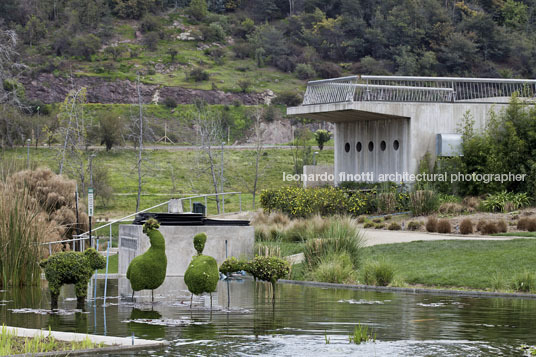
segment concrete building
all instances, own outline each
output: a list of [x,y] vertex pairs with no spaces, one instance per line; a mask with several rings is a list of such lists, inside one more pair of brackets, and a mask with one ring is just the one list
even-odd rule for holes
[[[477,130],[484,128],[490,111],[500,111],[508,105],[511,95],[517,92],[519,96],[533,101],[536,91],[536,80],[463,78],[380,76],[362,75],[309,82],[302,105],[286,109],[288,115],[335,123],[334,140],[334,180],[336,184],[345,181],[380,181],[382,177],[394,178],[398,174],[414,174],[423,155],[428,151],[434,156],[441,153],[436,151],[438,134],[454,143],[458,129],[466,113],[472,115]],[[456,148],[442,146],[451,154]],[[402,181],[397,178],[389,181]]]

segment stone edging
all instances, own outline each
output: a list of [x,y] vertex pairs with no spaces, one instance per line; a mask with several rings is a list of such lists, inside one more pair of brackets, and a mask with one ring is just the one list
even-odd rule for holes
[[[132,345],[132,338],[128,337],[118,337],[94,335],[56,331],[50,331],[51,336],[58,340],[65,341],[81,341],[88,337],[95,343],[103,343],[111,346],[92,349],[79,350],[57,351],[32,354],[19,354],[13,356],[70,356],[77,355],[81,356],[86,355],[92,355],[104,353],[118,353],[131,350],[151,348],[161,348],[166,346],[170,343],[166,341],[147,340],[141,339],[134,339],[134,345]],[[45,330],[31,329],[8,326],[6,326],[7,330],[21,337],[34,337],[42,334],[48,336],[49,331]]]
[[362,290],[384,292],[392,292],[403,293],[422,294],[445,295],[466,296],[468,297],[509,298],[536,299],[536,294],[492,292],[484,291],[437,289],[425,288],[388,287],[364,285],[352,285],[332,283],[328,283],[309,281],[285,280],[282,279],[277,281],[279,282],[287,284],[291,284],[325,288],[335,288],[353,290]]

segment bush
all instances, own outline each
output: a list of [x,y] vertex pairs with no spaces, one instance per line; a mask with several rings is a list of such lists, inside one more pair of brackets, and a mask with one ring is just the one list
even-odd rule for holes
[[485,220],[479,220],[476,227],[476,231],[482,231],[483,227],[487,224],[487,221]]
[[200,28],[203,38],[204,42],[221,42],[225,40],[226,33],[225,32],[222,26],[218,23],[212,23],[208,26],[203,26]]
[[101,46],[101,42],[99,38],[92,34],[87,35],[75,37],[71,44],[69,48],[69,52],[71,55],[81,57],[88,61],[90,61],[93,54],[97,53]]
[[487,222],[482,226],[481,231],[480,229],[482,235],[484,235],[495,234],[499,232],[497,225],[493,222]]
[[420,222],[414,221],[410,221],[408,224],[407,229],[411,231],[415,231],[419,230],[421,225]]
[[373,228],[378,229],[383,229],[385,226],[385,224],[381,223],[382,224],[378,224]]
[[158,17],[154,15],[148,14],[146,14],[142,19],[140,22],[139,28],[142,33],[155,32],[157,32],[160,28],[160,21]]
[[175,108],[177,107],[177,103],[175,99],[172,97],[167,97],[163,100],[162,104],[169,108]]
[[532,218],[534,219],[530,219],[527,224],[527,230],[530,232],[535,232],[536,230],[536,219]]
[[392,222],[388,227],[389,230],[400,230],[401,228],[400,224],[396,223],[397,222]]
[[342,73],[339,65],[329,62],[321,62],[315,66],[315,69],[317,74],[320,78],[325,79],[340,77]]
[[205,81],[209,79],[209,74],[201,68],[195,68],[191,70],[188,75],[188,79],[190,79],[196,82],[198,82]]
[[524,218],[520,218],[517,223],[517,229],[520,230],[527,230],[528,228],[529,223],[531,220],[531,219],[527,217],[522,217]]
[[204,249],[207,238],[207,237],[206,233],[202,232],[204,233],[199,233],[194,236],[193,241],[194,247],[197,252],[198,255],[201,255]]
[[192,0],[190,3],[189,7],[187,9],[187,13],[191,16],[198,21],[201,21],[207,16],[208,12],[207,0]]
[[310,274],[313,281],[332,283],[347,284],[355,283],[355,271],[349,255],[346,253],[342,253],[338,254],[331,254],[322,258],[317,266]]
[[240,88],[242,93],[247,93],[248,90],[251,85],[252,84],[250,80],[246,79],[241,79],[243,80],[239,80],[237,83]]
[[437,232],[437,228],[438,222],[436,217],[429,217],[427,220],[425,227],[427,232]]
[[145,35],[144,36],[142,42],[145,47],[150,51],[156,51],[160,37],[159,37],[158,33],[154,32],[150,32]]
[[438,207],[439,203],[439,198],[437,194],[433,191],[429,190],[420,190],[410,193],[409,198],[409,202],[410,210],[414,216],[427,215],[436,211]]
[[371,221],[374,223],[381,223],[382,221],[382,219],[380,218],[375,218]]
[[290,266],[287,261],[277,257],[268,257],[256,256],[253,260],[247,263],[246,267],[246,271],[252,275],[256,279],[269,282],[272,284],[273,290],[273,299],[275,299],[275,284],[279,279],[284,278],[288,276],[290,272]]
[[234,257],[229,257],[231,258],[228,258],[220,265],[219,270],[222,274],[228,275],[232,273],[238,272],[244,270],[245,264],[247,264],[247,262],[241,261]]
[[375,227],[375,224],[371,222],[365,222],[364,226],[362,227],[365,228],[370,228]]
[[473,224],[471,220],[469,219],[463,219],[460,225],[460,233],[464,235],[471,234],[473,233]]
[[251,46],[246,42],[237,42],[233,47],[233,51],[236,58],[241,59],[249,58],[252,51]]
[[311,79],[311,78],[315,77],[316,73],[312,66],[308,64],[305,64],[301,63],[296,66],[295,71],[296,76],[300,79],[305,80]]
[[184,276],[184,280],[190,292],[195,295],[199,295],[205,293],[211,293],[215,291],[219,280],[219,273],[216,260],[212,257],[204,255],[197,255],[192,258],[192,260],[187,269]]
[[497,223],[497,227],[499,232],[502,233],[506,233],[508,231],[508,227],[507,223],[503,220],[499,220]]
[[366,217],[364,216],[360,216],[357,218],[357,222],[361,224],[365,223],[366,219]]
[[366,285],[383,286],[387,286],[392,282],[394,275],[394,268],[392,264],[385,262],[372,262],[366,264],[363,269],[363,280]]
[[315,141],[316,141],[319,148],[319,150],[323,150],[324,146],[324,144],[328,142],[331,138],[332,134],[328,131],[323,129],[319,129],[314,132]]
[[526,271],[525,272],[516,274],[513,278],[511,285],[511,287],[514,291],[523,292],[532,292],[536,290],[536,276],[533,272]]
[[361,257],[361,251],[363,243],[363,236],[351,219],[343,218],[337,218],[332,220],[323,233],[321,238],[310,239],[305,243],[304,251],[305,261],[308,267],[312,270],[316,267],[322,258],[332,254],[336,254],[347,253],[351,260],[355,269],[359,268]]
[[216,64],[221,65],[225,62],[224,61],[226,53],[224,49],[220,47],[214,47],[207,50],[206,51],[207,54],[214,60]]
[[530,202],[529,196],[525,193],[516,193],[504,191],[502,192],[488,195],[487,199],[481,202],[481,205],[484,210],[492,212],[506,212],[519,209],[528,206]]
[[441,219],[443,220],[439,220],[437,224],[437,232],[440,233],[451,233],[452,228],[450,223],[451,222],[445,219]]
[[283,105],[290,106],[299,106],[302,102],[303,99],[301,97],[297,92],[289,91],[285,91],[278,94],[277,94],[276,98],[273,99],[273,104]]

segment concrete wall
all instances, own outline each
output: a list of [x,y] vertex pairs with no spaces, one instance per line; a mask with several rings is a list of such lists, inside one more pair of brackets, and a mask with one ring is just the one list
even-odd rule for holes
[[[195,234],[202,232],[207,233],[207,242],[203,253],[214,257],[220,265],[226,258],[226,240],[228,256],[251,258],[253,254],[254,244],[254,228],[250,226],[161,226],[159,229],[165,239],[166,245],[166,254],[168,263],[167,270],[167,276],[183,276],[192,258],[196,253],[193,244],[193,238]],[[125,275],[129,264],[135,256],[142,254],[150,247],[149,239],[142,231],[142,225],[119,225],[119,264],[118,271],[119,275]]]
[[305,188],[310,187],[315,187],[329,185],[333,185],[334,181],[329,179],[334,175],[334,165],[303,165],[303,172],[306,178],[310,178],[312,174],[316,180],[304,180],[303,185]]
[[[410,173],[415,173],[422,157],[428,150],[435,158],[436,133],[456,133],[466,112],[470,112],[475,121],[475,129],[479,130],[485,127],[490,111],[499,111],[506,108],[508,104],[479,103],[469,102],[441,103],[389,102],[352,102],[346,103],[312,105],[288,108],[287,114],[313,119],[329,121],[335,123],[335,177],[338,182],[338,174],[342,171],[358,173],[364,170],[373,170],[377,174],[401,170]],[[387,148],[392,149],[392,143],[396,137],[405,138],[400,140],[400,152],[396,153],[387,150],[383,153],[379,147],[382,140],[386,140]],[[374,141],[374,153],[368,154],[368,141]],[[362,142],[362,152],[358,154],[355,147],[358,141]],[[350,153],[345,153],[345,146],[346,142],[350,143]]]

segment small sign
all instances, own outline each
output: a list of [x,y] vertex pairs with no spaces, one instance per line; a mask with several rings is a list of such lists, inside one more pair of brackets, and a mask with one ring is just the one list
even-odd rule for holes
[[93,188],[89,188],[88,191],[88,216],[92,217],[94,212],[94,197]]

